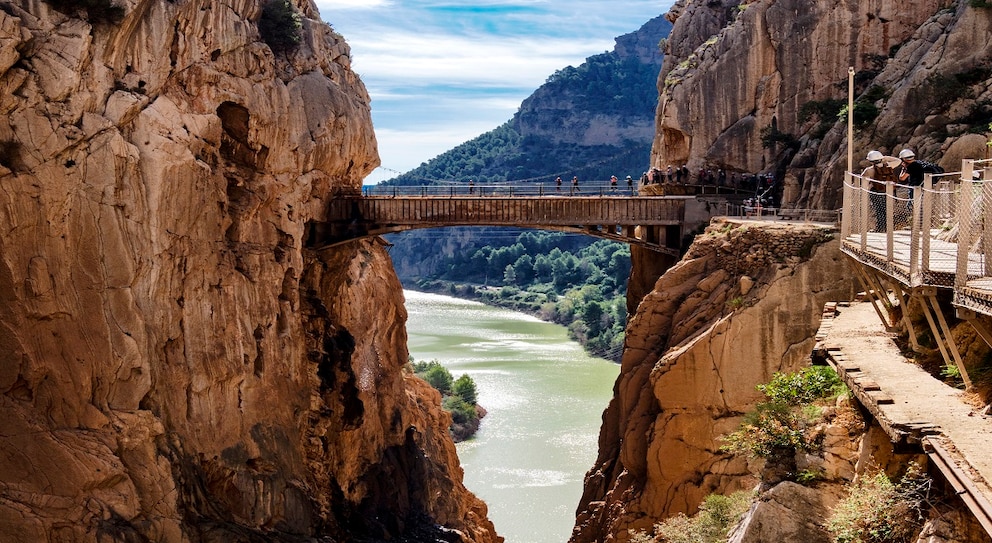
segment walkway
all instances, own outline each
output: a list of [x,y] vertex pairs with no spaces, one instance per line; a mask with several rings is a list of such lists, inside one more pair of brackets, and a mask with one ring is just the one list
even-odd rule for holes
[[946,476],[987,531],[992,536],[992,471],[992,418],[966,403],[963,391],[948,386],[905,358],[893,341],[894,334],[885,331],[871,305],[865,301],[825,311],[816,351],[832,365],[896,444],[921,444],[934,463]]
[[871,180],[848,173],[845,180],[842,231],[842,250],[861,265],[870,267],[898,282],[909,291],[923,286],[954,290],[954,305],[992,316],[992,280],[992,160],[963,160],[961,171],[938,175],[927,175],[923,186],[914,188],[888,183],[882,193],[870,191]]
[[414,229],[454,226],[499,226],[532,228],[575,232],[641,246],[673,256],[679,257],[684,229],[693,227],[694,223],[707,222],[714,215],[727,213],[727,201],[711,201],[722,197],[711,196],[706,203],[690,206],[700,210],[687,217],[687,204],[694,204],[699,197],[687,196],[519,196],[484,196],[474,195],[442,196],[372,196],[342,195],[329,201],[324,223],[311,223],[307,238],[308,247],[323,248],[360,238]]

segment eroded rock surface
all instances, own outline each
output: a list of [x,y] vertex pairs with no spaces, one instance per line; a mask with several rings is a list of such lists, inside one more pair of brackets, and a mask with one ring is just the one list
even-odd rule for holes
[[378,164],[366,90],[350,68],[349,49],[307,0],[293,2],[303,18],[299,48],[275,54],[258,34],[263,2],[256,0],[127,1],[120,21],[107,23],[82,10],[56,11],[49,2],[0,2],[0,352],[0,451],[0,534],[17,541],[62,540],[253,541],[259,538],[345,540],[425,534],[446,540],[497,541],[483,504],[465,490],[439,399],[426,385],[402,372],[407,359],[401,291],[384,250],[372,240],[318,253],[304,247],[307,222],[320,219],[327,200],[342,191],[358,191],[363,177]]
[[861,171],[865,154],[872,148],[894,156],[905,146],[913,148],[918,157],[940,163],[949,171],[959,170],[961,158],[985,158],[989,116],[992,112],[992,45],[987,38],[992,29],[988,8],[970,6],[968,2],[929,0],[898,3],[880,2],[809,2],[765,0],[743,4],[735,1],[679,0],[667,16],[674,23],[659,83],[661,90],[652,163],[656,166],[687,163],[692,173],[704,167],[734,172],[774,174],[784,185],[783,206],[832,210],[840,207],[843,173],[847,166],[846,118],[836,115],[847,102],[848,67],[855,69],[855,98],[863,103],[853,149],[855,171]]
[[627,541],[633,532],[649,530],[655,522],[679,512],[693,513],[705,495],[754,487],[757,481],[744,461],[719,452],[720,437],[736,429],[744,412],[762,398],[754,386],[768,381],[775,372],[794,371],[808,361],[824,302],[852,297],[854,288],[829,228],[809,225],[780,225],[716,220],[696,241],[684,259],[659,279],[653,291],[645,297],[628,327],[625,352],[614,398],[605,413],[598,460],[587,476],[573,542]]

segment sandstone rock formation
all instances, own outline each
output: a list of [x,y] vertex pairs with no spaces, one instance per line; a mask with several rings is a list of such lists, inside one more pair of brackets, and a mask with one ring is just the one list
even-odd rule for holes
[[941,162],[950,172],[960,168],[960,158],[983,158],[987,152],[982,135],[992,119],[992,47],[987,37],[992,30],[990,9],[946,0],[923,0],[911,2],[799,2],[788,0],[763,0],[755,2],[680,0],[667,15],[674,23],[659,84],[661,90],[652,165],[687,162],[692,172],[703,166],[741,172],[767,172],[794,186],[783,205],[832,209],[840,206],[840,187],[847,164],[846,120],[836,117],[841,105],[847,102],[847,67],[856,69],[856,93],[866,112],[877,112],[877,117],[858,129],[853,150],[856,171],[868,150],[875,148],[893,155],[906,145],[915,149],[919,157]]
[[647,530],[656,522],[678,512],[692,513],[705,495],[748,488],[757,483],[744,461],[718,452],[721,436],[735,429],[743,413],[761,397],[755,386],[768,381],[775,372],[795,371],[808,360],[824,302],[852,297],[854,289],[829,227],[774,225],[717,220],[697,239],[684,259],[662,276],[641,303],[628,328],[621,373],[615,386],[615,396],[605,413],[598,460],[588,474],[572,542],[626,541],[633,531]]
[[317,252],[304,246],[307,223],[321,218],[325,203],[339,191],[358,191],[362,177],[378,164],[366,90],[349,67],[349,48],[306,0],[293,1],[303,20],[299,47],[275,54],[259,37],[260,0],[127,0],[121,21],[109,22],[81,8],[55,9],[50,1],[0,1],[0,144],[0,389],[0,532],[10,541],[173,541],[346,540],[405,537],[486,542],[498,540],[482,503],[465,490],[437,393],[401,369],[407,359],[401,289],[385,252],[373,241]]

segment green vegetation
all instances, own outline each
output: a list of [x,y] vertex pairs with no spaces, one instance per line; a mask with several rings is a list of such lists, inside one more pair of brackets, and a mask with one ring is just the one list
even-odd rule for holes
[[814,139],[822,139],[835,122],[845,105],[845,101],[840,99],[826,99],[824,100],[807,102],[801,106],[798,115],[798,120],[802,123],[813,120],[817,121],[816,127],[811,131],[810,136]]
[[798,146],[798,141],[793,134],[780,131],[774,124],[761,129],[760,136],[763,148],[775,148],[777,144],[781,143],[786,147],[791,147]]
[[258,26],[263,41],[276,53],[290,51],[296,48],[301,42],[301,32],[302,28],[301,17],[289,0],[269,0],[264,4]]
[[725,443],[721,450],[750,457],[760,457],[782,465],[793,480],[799,480],[799,475],[794,468],[796,451],[813,451],[818,445],[816,438],[810,435],[810,428],[821,419],[820,406],[833,401],[847,390],[834,371],[827,366],[813,366],[792,374],[776,373],[768,384],[756,387],[767,397],[766,401],[757,404],[754,410],[746,414],[740,428],[725,437]]
[[[442,154],[410,171],[380,184],[384,186],[412,186],[455,183],[467,184],[470,179],[480,184],[523,180],[536,184],[542,184],[551,191],[553,180],[558,174],[567,179],[577,175],[582,181],[595,180],[605,181],[612,175],[638,177],[648,163],[651,141],[619,141],[614,145],[579,145],[569,142],[562,142],[538,135],[522,136],[512,120]],[[563,122],[562,118],[552,115],[533,121],[549,129]],[[525,117],[530,114],[522,111],[517,115]]]
[[427,382],[442,394],[442,408],[450,413],[452,417],[452,423],[449,430],[457,443],[473,436],[478,429],[480,421],[480,410],[477,405],[477,390],[474,381],[465,373],[455,381],[451,373],[438,360],[413,362],[411,358],[411,367],[413,372]]
[[[567,326],[571,337],[584,345],[592,354],[617,361],[622,348],[624,330],[626,323],[626,282],[631,270],[629,245],[603,240],[595,241],[585,236],[543,231],[525,231],[515,236],[510,244],[479,245],[468,243],[435,263],[435,271],[413,282],[412,288],[478,299],[486,303],[534,314],[545,320]],[[420,244],[412,243],[406,249],[413,254],[423,254]],[[394,261],[404,258],[394,254]]]
[[741,519],[748,510],[754,498],[753,491],[742,491],[726,496],[712,494],[706,497],[697,514],[689,517],[682,513],[655,525],[653,533],[636,533],[631,539],[631,543],[653,543],[657,542],[674,543],[721,543],[726,541],[730,531]]
[[95,24],[104,23],[116,24],[122,21],[126,13],[124,7],[114,5],[110,0],[47,0],[51,6],[58,10],[71,15],[81,9],[86,12],[86,17],[88,21]]
[[923,505],[929,493],[931,482],[918,465],[912,464],[898,484],[894,483],[881,470],[871,474],[866,473],[855,483],[850,486],[848,496],[835,506],[827,526],[834,538],[834,543],[878,543],[911,541],[918,532],[921,522]]
[[568,99],[577,110],[636,118],[653,112],[658,100],[656,85],[659,70],[657,65],[642,63],[636,58],[623,58],[613,51],[589,57],[578,67],[567,67],[557,71],[547,79],[541,90],[554,96]]

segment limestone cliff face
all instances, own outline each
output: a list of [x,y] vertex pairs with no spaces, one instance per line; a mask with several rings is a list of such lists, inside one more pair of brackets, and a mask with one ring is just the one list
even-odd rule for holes
[[17,541],[157,540],[166,541],[350,540],[424,534],[452,541],[497,541],[483,504],[466,491],[436,393],[401,369],[407,358],[401,290],[385,252],[373,241],[318,253],[303,247],[306,224],[321,217],[326,201],[340,191],[357,191],[363,176],[378,164],[366,90],[349,67],[349,47],[318,16],[312,1],[294,1],[303,18],[299,48],[275,54],[259,37],[260,0],[127,0],[120,22],[109,23],[83,10],[57,11],[49,2],[0,0],[0,357],[0,451],[0,534]]
[[794,371],[808,359],[825,301],[850,298],[854,289],[830,230],[824,227],[725,222],[720,221],[696,238],[686,257],[658,280],[653,291],[644,298],[628,327],[621,373],[615,386],[615,396],[605,413],[598,460],[587,475],[573,542],[627,541],[632,531],[649,529],[655,522],[679,512],[693,512],[704,496],[713,493],[725,493],[751,486],[756,482],[744,462],[718,452],[721,436],[735,429],[743,413],[761,397],[755,386],[768,381],[775,372]]
[[985,138],[972,132],[985,132],[992,117],[992,45],[987,38],[992,29],[992,10],[947,0],[919,0],[908,2],[802,2],[791,0],[762,0],[755,2],[680,0],[667,15],[674,23],[659,84],[661,92],[652,162],[657,165],[688,163],[692,172],[703,166],[741,172],[771,172],[784,181],[784,205],[820,208],[839,208],[842,175],[847,163],[846,122],[837,118],[838,102],[816,115],[816,106],[835,99],[847,104],[847,67],[856,69],[856,97],[879,114],[858,130],[854,150],[856,170],[867,151],[876,148],[895,155],[903,146],[913,147],[922,158],[943,162],[949,171],[959,169],[961,157],[983,158]]

